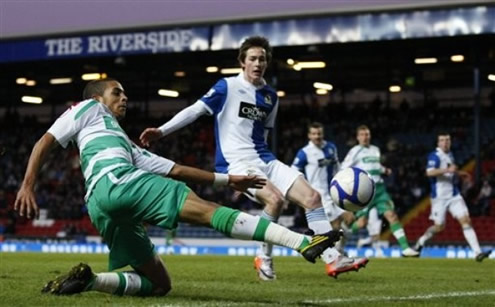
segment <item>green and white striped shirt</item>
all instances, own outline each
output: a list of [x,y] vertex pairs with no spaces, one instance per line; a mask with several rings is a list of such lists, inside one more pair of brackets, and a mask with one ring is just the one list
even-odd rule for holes
[[384,172],[385,168],[381,165],[380,158],[381,157],[380,150],[377,146],[371,145],[367,147],[359,145],[352,147],[347,154],[341,165],[341,169],[349,167],[356,167],[364,170],[368,172],[372,179],[377,183],[383,183],[383,180],[381,176]]
[[133,165],[137,170],[119,179],[109,175],[111,180],[116,184],[123,184],[147,172],[163,175],[167,175],[176,163],[158,156],[134,144],[120,126],[117,120],[107,106],[95,100],[90,99],[81,102],[69,109],[58,118],[48,131],[55,137],[62,147],[66,148],[70,141],[74,141],[79,150],[81,169],[85,178],[86,191],[85,200],[87,201],[96,183],[104,176],[119,167]]

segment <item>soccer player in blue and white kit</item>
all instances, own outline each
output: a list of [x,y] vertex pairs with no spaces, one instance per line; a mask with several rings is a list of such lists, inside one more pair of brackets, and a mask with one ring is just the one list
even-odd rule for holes
[[444,229],[447,209],[453,217],[456,218],[462,227],[464,236],[474,253],[476,261],[481,262],[490,255],[491,251],[482,252],[475,232],[472,226],[467,207],[463,198],[460,193],[456,183],[458,176],[469,176],[466,172],[458,170],[455,164],[453,155],[451,151],[451,141],[450,134],[446,132],[439,132],[437,135],[437,149],[429,154],[427,165],[426,174],[429,178],[431,186],[431,210],[430,219],[434,222],[419,239],[416,244],[415,249],[421,250],[425,242]]
[[[331,198],[329,193],[331,180],[340,167],[338,156],[337,148],[334,143],[324,140],[324,136],[323,125],[318,122],[313,122],[308,127],[308,137],[309,141],[307,145],[299,149],[293,162],[292,167],[297,169],[303,173],[310,184],[321,196],[324,209],[328,219],[334,229],[340,229],[342,220],[350,226],[354,219],[353,213],[344,210],[334,203]],[[334,259],[327,260],[326,271],[329,276],[335,276],[349,269],[348,263],[353,263],[354,259],[341,255],[337,255],[339,261],[329,261]],[[340,242],[340,247],[336,247],[342,252],[341,248],[345,245],[343,236]],[[364,263],[368,261],[366,258],[357,260]]]
[[[266,185],[261,189],[248,189],[247,196],[265,206],[261,216],[273,222],[277,221],[284,203],[287,199],[305,208],[310,228],[317,234],[328,232],[331,228],[324,211],[319,193],[310,186],[301,173],[277,160],[273,153],[269,150],[266,140],[269,132],[274,126],[279,102],[275,90],[266,84],[263,76],[271,57],[271,48],[266,38],[256,36],[247,38],[241,45],[238,58],[242,71],[238,76],[220,79],[205,95],[192,105],[184,109],[159,128],[146,128],[139,138],[146,147],[150,141],[156,140],[185,126],[205,114],[215,116],[216,160],[216,171],[231,174],[254,174],[268,179]],[[268,244],[262,246],[260,255],[255,258],[255,263],[260,279],[273,281],[276,277],[271,256],[272,246]],[[356,269],[365,264],[354,261],[347,266]],[[324,253],[331,253],[340,255],[335,249],[329,249]]]

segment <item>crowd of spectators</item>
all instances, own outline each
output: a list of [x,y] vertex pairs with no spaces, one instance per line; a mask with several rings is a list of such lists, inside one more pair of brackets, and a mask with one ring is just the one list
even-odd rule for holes
[[[387,188],[395,202],[398,214],[403,215],[429,192],[429,183],[424,175],[427,154],[435,148],[435,131],[448,128],[453,138],[453,151],[465,153],[457,161],[461,165],[472,157],[472,108],[431,107],[417,106],[413,108],[405,101],[397,108],[390,108],[378,99],[371,103],[347,106],[342,103],[321,105],[316,102],[280,107],[277,126],[270,142],[274,144],[277,157],[290,165],[298,148],[307,143],[307,124],[315,120],[325,124],[326,138],[336,143],[341,160],[355,141],[355,128],[361,124],[369,125],[372,135],[372,143],[380,147],[385,165],[393,170],[393,174],[386,179]],[[39,123],[35,117],[20,118],[15,112],[7,112],[0,125],[0,233],[14,233],[17,218],[12,210],[15,194],[22,180],[32,146],[47,129],[50,123]],[[37,201],[40,207],[47,210],[49,219],[78,220],[86,214],[84,202],[84,179],[79,169],[79,160],[77,148],[71,147],[66,150],[59,149],[51,155],[44,167],[37,189]],[[150,150],[179,163],[209,170],[214,170],[214,147],[213,118],[203,117],[191,125],[152,145]],[[227,189],[208,186],[191,185],[192,189],[205,199],[214,200],[222,204],[244,210],[256,209],[260,206]],[[494,178],[487,174],[479,187],[469,187],[463,192],[474,194],[467,200],[475,215],[488,214],[490,201],[494,194],[492,189]],[[121,125],[135,142],[144,128],[151,126],[159,126],[174,114],[168,114],[159,118],[144,118],[135,114]],[[304,214],[295,205],[289,205],[284,213],[296,215],[296,224],[304,224]],[[483,158],[495,160],[495,145],[484,147]]]

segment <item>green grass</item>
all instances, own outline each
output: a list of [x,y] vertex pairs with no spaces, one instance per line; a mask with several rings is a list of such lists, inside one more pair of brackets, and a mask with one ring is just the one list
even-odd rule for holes
[[81,261],[89,263],[95,272],[106,271],[107,255],[0,253],[0,306],[185,306],[266,306],[270,305],[289,306],[323,306],[328,305],[353,306],[495,306],[495,261],[489,259],[480,264],[471,259],[371,259],[366,269],[340,275],[337,280],[325,276],[322,263],[311,265],[299,257],[277,257],[275,263],[279,280],[272,282],[259,282],[252,269],[252,257],[204,256],[164,256],[165,261],[173,280],[173,290],[168,296],[144,298],[132,297],[120,297],[94,292],[89,292],[68,297],[59,297],[39,293],[46,281],[67,270]]

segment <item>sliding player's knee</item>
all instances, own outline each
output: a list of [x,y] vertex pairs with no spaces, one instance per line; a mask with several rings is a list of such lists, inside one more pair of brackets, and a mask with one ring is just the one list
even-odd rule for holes
[[172,288],[171,283],[162,283],[164,284],[156,285],[153,292],[153,294],[156,296],[164,296],[168,294],[171,290]]

